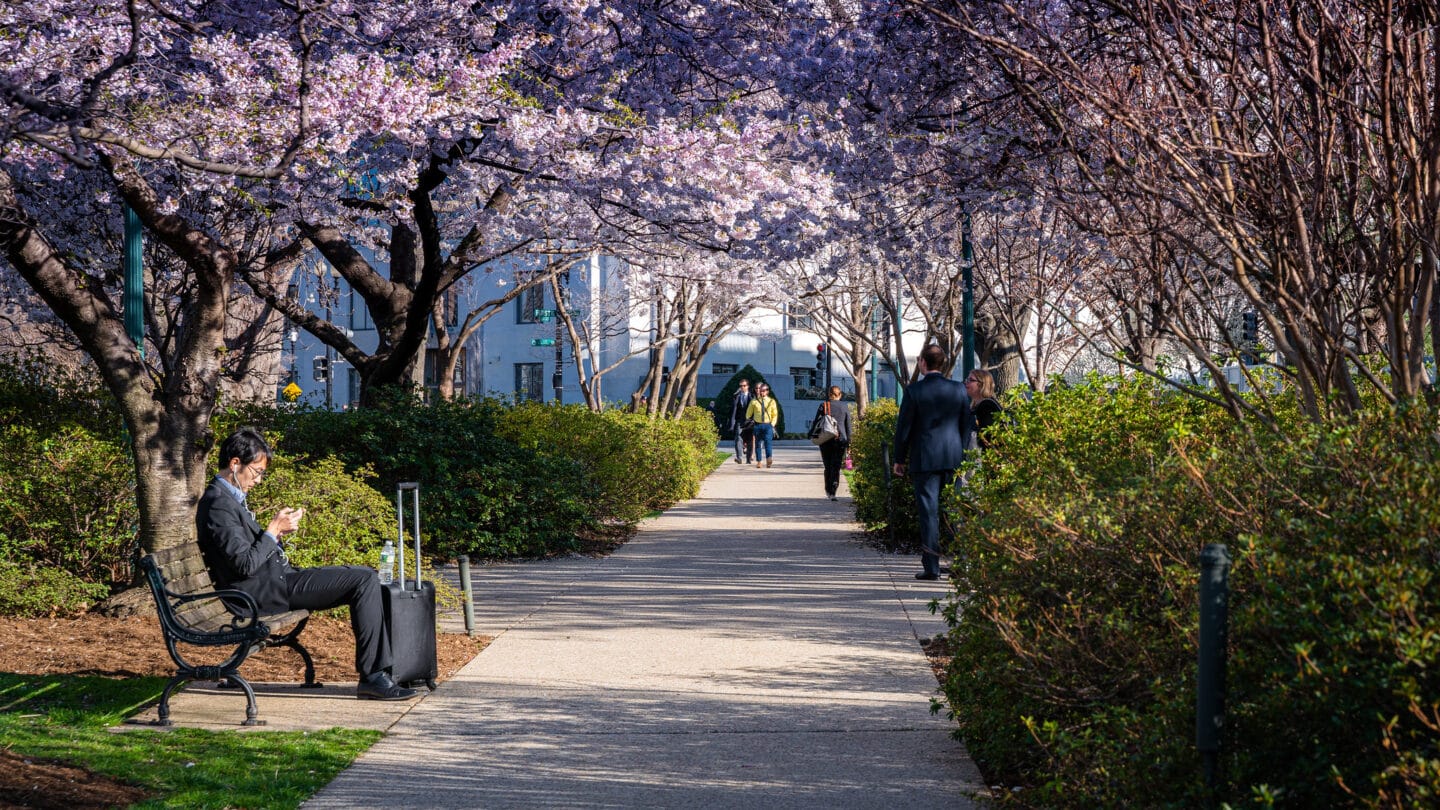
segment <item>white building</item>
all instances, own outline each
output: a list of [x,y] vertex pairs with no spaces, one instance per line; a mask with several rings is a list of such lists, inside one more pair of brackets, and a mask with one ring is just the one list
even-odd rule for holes
[[[560,321],[553,316],[554,294],[546,284],[520,294],[470,336],[456,370],[455,390],[467,394],[542,401],[582,402],[570,342]],[[828,341],[813,330],[810,319],[786,311],[756,310],[707,354],[696,394],[702,400],[715,397],[736,372],[748,364],[765,376],[786,414],[788,432],[803,430],[794,415],[814,413],[824,381],[817,366],[817,346]],[[581,356],[597,358],[600,369],[620,364],[602,375],[597,384],[603,401],[627,405],[647,372],[653,324],[651,304],[628,294],[616,259],[596,254],[572,265],[566,285],[576,321],[587,324],[591,345]],[[359,400],[358,373],[327,347],[303,331],[287,327],[285,351],[291,378],[303,391],[301,399],[313,405],[345,408]],[[337,274],[314,271],[329,268],[322,261],[296,274],[297,293],[309,308],[351,332],[356,344],[368,351],[377,346],[378,336],[362,301]],[[472,306],[505,295],[512,272],[474,273],[465,288],[457,293],[449,328],[455,334]],[[872,390],[880,397],[895,396],[894,372],[878,362]],[[854,379],[832,357],[829,382],[853,393]],[[908,334],[907,354],[919,352],[920,333]],[[434,360],[427,362],[427,385],[434,386]],[[316,370],[328,363],[334,372],[328,381]],[[587,374],[594,371],[587,359]]]

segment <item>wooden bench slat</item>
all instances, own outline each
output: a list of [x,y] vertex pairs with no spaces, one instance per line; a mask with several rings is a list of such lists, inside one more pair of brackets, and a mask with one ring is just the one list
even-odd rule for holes
[[174,577],[166,575],[167,588],[173,592],[182,595],[188,595],[216,590],[208,572],[191,573],[182,577]]
[[192,557],[203,560],[203,554],[198,544],[194,542],[188,542],[154,551],[150,555],[162,571],[172,564]]

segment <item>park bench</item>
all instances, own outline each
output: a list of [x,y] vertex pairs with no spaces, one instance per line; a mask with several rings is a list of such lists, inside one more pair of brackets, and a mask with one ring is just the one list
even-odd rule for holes
[[[250,655],[268,647],[283,646],[297,651],[305,662],[305,687],[316,688],[313,659],[298,638],[308,621],[309,611],[297,610],[271,616],[260,616],[258,605],[250,595],[238,590],[216,590],[197,542],[190,541],[143,556],[139,564],[155,600],[161,628],[170,656],[179,669],[162,693],[156,725],[170,726],[168,699],[176,687],[193,680],[213,680],[243,689],[247,697],[246,726],[260,725],[253,687],[237,671]],[[201,647],[234,646],[234,650],[221,664],[207,665],[192,664],[181,652],[179,644]]]

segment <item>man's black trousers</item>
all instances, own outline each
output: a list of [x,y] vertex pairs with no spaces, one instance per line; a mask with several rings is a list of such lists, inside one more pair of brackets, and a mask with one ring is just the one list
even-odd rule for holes
[[349,605],[350,619],[356,642],[356,669],[362,680],[371,674],[391,668],[392,654],[384,616],[384,610],[377,572],[366,566],[328,566],[302,569],[285,577],[290,607],[294,609],[319,610]]

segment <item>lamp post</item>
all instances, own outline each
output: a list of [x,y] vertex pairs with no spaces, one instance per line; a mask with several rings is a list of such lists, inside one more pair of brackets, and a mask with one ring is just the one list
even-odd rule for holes
[[136,345],[142,359],[144,358],[143,281],[143,234],[142,225],[138,215],[128,204],[124,204],[124,276],[125,282],[122,308],[127,335]]
[[[870,401],[872,405],[880,395],[880,380],[876,379],[880,369],[880,361],[876,347],[870,346]],[[876,343],[880,337],[880,300],[870,306],[870,334],[876,337]]]
[[962,301],[963,313],[962,336],[962,370],[965,378],[975,369],[974,296],[973,267],[974,263],[973,248],[971,240],[971,219],[966,206],[962,200],[961,205],[962,271],[963,282]]

